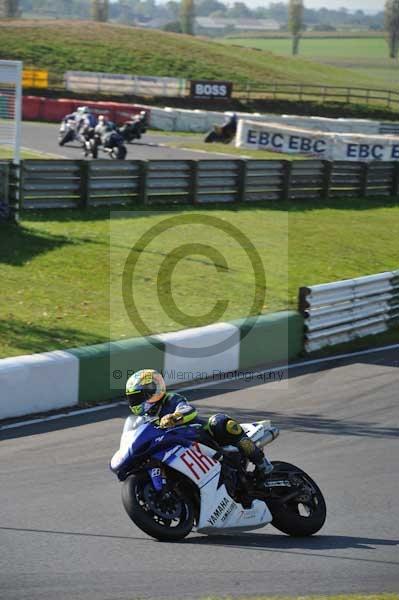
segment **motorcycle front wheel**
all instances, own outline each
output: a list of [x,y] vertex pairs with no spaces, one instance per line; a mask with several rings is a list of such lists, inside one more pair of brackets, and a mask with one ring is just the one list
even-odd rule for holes
[[[270,504],[270,508],[273,517],[272,525],[282,532],[294,537],[301,537],[310,536],[318,532],[324,524],[326,519],[326,504],[322,492],[312,478],[299,468],[289,463],[273,461],[274,469],[271,476],[271,480],[283,480],[287,479],[291,481],[295,492],[295,487],[299,488],[299,494],[281,504]],[[287,488],[281,488],[283,494],[287,495]]]
[[161,541],[177,541],[182,539],[190,533],[194,524],[194,511],[191,499],[182,492],[177,493],[175,489],[156,491],[147,475],[130,475],[124,482],[122,489],[122,503],[131,520],[143,531],[152,537]]
[[65,144],[74,140],[75,135],[73,130],[69,130],[64,133],[65,134],[60,134],[59,143],[60,146],[64,146]]
[[205,136],[204,141],[206,143],[213,143],[219,141],[220,141],[218,134],[213,130],[212,130]]

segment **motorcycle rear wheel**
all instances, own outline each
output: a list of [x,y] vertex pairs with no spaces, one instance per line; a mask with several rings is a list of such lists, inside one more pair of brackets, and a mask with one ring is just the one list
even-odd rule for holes
[[166,499],[163,494],[155,491],[148,476],[144,474],[130,476],[124,481],[122,489],[122,503],[131,520],[143,531],[152,537],[161,541],[178,541],[186,537],[191,531],[194,525],[194,510],[191,499],[182,492],[178,495],[174,492],[170,492],[170,498]]
[[327,513],[325,500],[321,491],[312,478],[299,468],[289,463],[273,461],[274,469],[272,475],[272,479],[286,478],[287,473],[299,478],[310,491],[310,499],[302,499],[301,496],[294,498],[275,508],[271,504],[270,508],[273,518],[272,525],[282,532],[294,537],[303,537],[310,536],[316,533],[321,529],[325,522]]

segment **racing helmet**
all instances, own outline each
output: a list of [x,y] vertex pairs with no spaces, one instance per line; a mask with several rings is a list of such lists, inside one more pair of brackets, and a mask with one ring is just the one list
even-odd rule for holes
[[130,409],[134,414],[139,415],[149,411],[153,406],[162,399],[166,391],[166,387],[165,382],[161,374],[155,370],[151,369],[144,369],[136,372],[128,378],[126,385],[126,395]]
[[89,107],[85,106],[80,106],[79,108],[78,106],[77,112],[81,114],[89,114],[90,112],[90,111]]

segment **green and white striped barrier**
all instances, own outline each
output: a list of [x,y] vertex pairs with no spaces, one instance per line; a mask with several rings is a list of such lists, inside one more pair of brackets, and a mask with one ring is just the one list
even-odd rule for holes
[[262,365],[283,364],[300,353],[303,347],[303,317],[297,312],[288,311],[246,319],[241,319],[231,323],[222,323],[170,333],[79,348],[0,360],[0,420],[77,405],[85,405],[114,399],[122,395],[127,377],[135,371],[144,368],[153,368],[162,372],[168,385],[190,382],[197,379],[214,378],[217,383],[220,374],[246,370]]

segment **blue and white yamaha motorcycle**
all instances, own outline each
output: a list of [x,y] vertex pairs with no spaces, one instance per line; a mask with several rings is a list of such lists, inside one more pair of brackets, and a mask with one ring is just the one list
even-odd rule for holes
[[[292,536],[309,536],[319,531],[325,522],[326,506],[322,493],[316,484],[305,472],[291,464],[283,462],[273,462],[274,469],[263,489],[257,489],[254,473],[248,470],[248,464],[237,448],[230,446],[221,448],[196,425],[161,429],[157,426],[158,420],[150,417],[137,417],[122,435],[120,447],[111,460],[110,467],[122,482],[122,502],[130,518],[142,531],[159,540],[174,541],[182,539],[194,529],[200,533],[217,535],[261,528],[270,523],[283,532]],[[268,420],[241,425],[251,439],[261,448],[275,439],[280,432]]]

